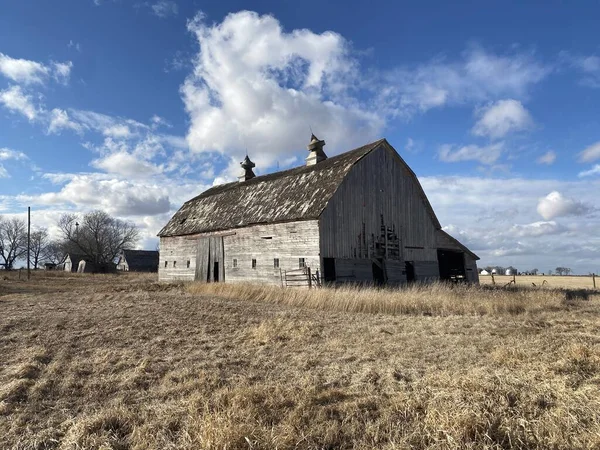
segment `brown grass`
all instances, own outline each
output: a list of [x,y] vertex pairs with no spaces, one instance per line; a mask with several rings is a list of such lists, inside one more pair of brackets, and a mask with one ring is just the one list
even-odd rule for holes
[[[32,281],[0,280],[0,448],[5,449],[281,449],[294,448],[473,449],[494,448],[577,449],[600,448],[600,299],[564,302],[558,291],[445,290],[440,286],[397,293],[380,291],[362,293],[349,290],[330,292],[287,291],[215,285],[203,288],[156,284],[150,276],[55,276],[36,273]],[[516,315],[510,307],[492,305],[527,302]],[[388,302],[386,308],[373,306],[380,300]]]
[[[557,288],[586,289],[593,289],[593,280],[591,276],[544,276],[540,275],[534,276],[520,275],[515,277],[517,286],[521,286],[532,287],[534,283],[538,287]],[[513,280],[513,276],[499,275],[495,275],[494,280],[497,286],[504,286]],[[491,276],[482,276],[479,277],[481,285],[492,285],[493,281]],[[600,290],[600,277],[596,277],[596,287]]]
[[269,303],[331,311],[378,314],[446,316],[451,315],[513,315],[527,313],[533,314],[545,311],[556,311],[564,308],[565,298],[565,291],[558,289],[530,289],[526,288],[508,289],[484,287],[469,284],[457,285],[446,284],[414,285],[404,289],[380,288],[365,288],[356,286],[318,289],[284,289],[274,286],[246,284],[200,283],[192,283],[187,286],[187,291],[193,294],[216,296],[223,298],[251,301],[263,301]]

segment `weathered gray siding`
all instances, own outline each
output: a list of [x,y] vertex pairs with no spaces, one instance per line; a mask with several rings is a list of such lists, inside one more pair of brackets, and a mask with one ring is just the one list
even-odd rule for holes
[[[179,236],[171,237],[160,237],[159,268],[159,281],[193,281],[196,267],[197,237]],[[190,261],[190,268],[187,267],[187,261]]]
[[[162,237],[159,270],[159,281],[176,280],[194,280],[196,271],[196,262],[199,239],[214,236],[222,236],[224,249],[224,282],[245,282],[281,284],[280,270],[274,267],[274,259],[278,258],[281,271],[299,269],[299,258],[304,258],[306,265],[314,273],[320,269],[319,258],[319,247],[318,220],[292,222],[250,226],[224,232],[199,234],[191,236],[171,237]],[[256,259],[256,268],[252,269],[252,259]],[[237,267],[233,267],[233,258],[237,259]],[[173,261],[177,261],[177,266],[173,269]],[[190,259],[190,267],[185,266]]]
[[479,275],[477,266],[477,262],[471,257],[465,254],[465,264],[467,280],[473,283],[479,283]]
[[[436,221],[421,188],[406,165],[400,161],[394,150],[382,145],[356,163],[329,202],[320,218],[321,242],[321,256],[354,260],[365,259],[363,270],[356,270],[360,263],[353,261],[353,272],[372,279],[371,258],[383,257],[388,267],[390,261],[395,261],[387,272],[389,281],[403,280],[406,276],[401,272],[405,261],[415,261],[415,279],[424,281],[439,276],[437,265]],[[342,271],[338,271],[338,264],[336,259],[336,275],[345,275],[350,269],[344,261]],[[385,233],[396,235],[396,239],[386,237]]]

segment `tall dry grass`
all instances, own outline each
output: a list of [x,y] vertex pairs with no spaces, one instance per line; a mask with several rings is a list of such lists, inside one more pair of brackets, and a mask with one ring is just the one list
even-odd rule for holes
[[[556,449],[600,449],[600,303],[596,297],[590,301],[563,302],[559,292],[519,315],[505,309],[452,309],[443,299],[487,305],[496,301],[494,295],[516,295],[528,300],[529,291],[498,292],[470,287],[447,289],[437,286],[417,288],[412,294],[420,300],[403,314],[354,314],[347,304],[304,303],[304,309],[284,303],[311,300],[306,296],[321,295],[321,302],[332,299],[336,292],[265,289],[262,301],[254,299],[227,300],[214,294],[190,294],[183,285],[158,284],[149,276],[89,276],[45,278],[26,282],[0,280],[0,449],[116,450],[135,449],[177,450],[308,449]],[[381,296],[403,296],[404,291],[355,291],[354,309],[370,312]],[[432,318],[422,305],[431,298],[439,304]],[[222,288],[221,296],[231,296],[235,286],[210,285],[207,289]],[[358,296],[373,295],[370,303]],[[339,312],[325,307],[347,308]]]
[[452,315],[511,315],[561,309],[565,299],[565,293],[559,290],[518,288],[508,289],[497,289],[473,285],[455,285],[436,283],[427,285],[417,284],[399,289],[350,286],[346,287],[313,289],[289,288],[254,284],[192,283],[187,286],[187,291],[192,294],[212,296],[249,301],[258,301],[291,306],[305,307],[322,310],[378,314],[447,316]]

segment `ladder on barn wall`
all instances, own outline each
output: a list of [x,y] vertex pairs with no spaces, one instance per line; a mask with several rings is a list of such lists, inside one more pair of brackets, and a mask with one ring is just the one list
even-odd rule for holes
[[321,287],[321,283],[319,271],[317,270],[315,274],[311,273],[310,267],[305,267],[303,268],[286,271],[280,271],[280,275],[282,282],[282,287],[293,287],[316,288]]

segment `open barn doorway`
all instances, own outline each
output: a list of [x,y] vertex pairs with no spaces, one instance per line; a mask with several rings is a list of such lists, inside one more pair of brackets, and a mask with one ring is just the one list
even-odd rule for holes
[[224,246],[222,237],[206,237],[198,239],[197,249],[195,281],[199,281],[214,282],[225,281],[224,264]]
[[464,252],[442,249],[437,249],[440,279],[443,280],[447,280],[456,282],[459,281],[466,281],[466,276],[464,256]]

